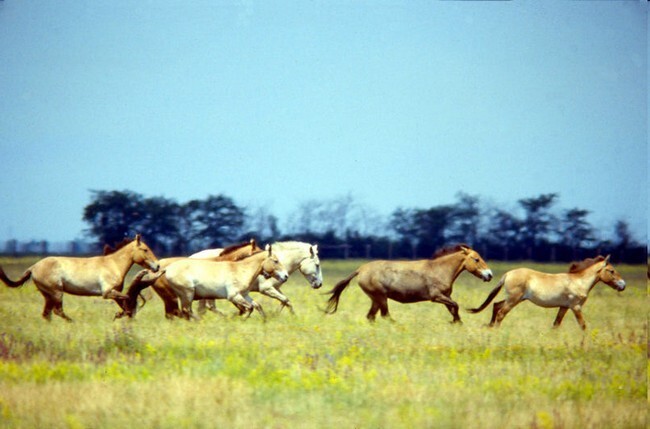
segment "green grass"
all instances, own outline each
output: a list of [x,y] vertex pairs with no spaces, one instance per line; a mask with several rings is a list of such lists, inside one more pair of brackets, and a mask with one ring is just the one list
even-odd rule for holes
[[[199,427],[258,428],[313,427],[369,428],[432,427],[628,428],[647,427],[647,305],[646,266],[617,266],[629,285],[621,294],[600,283],[592,292],[583,312],[589,329],[583,334],[570,313],[559,330],[550,329],[556,312],[525,303],[512,310],[499,330],[487,329],[491,308],[475,316],[461,310],[462,326],[450,325],[451,316],[442,305],[427,303],[407,304],[389,302],[394,323],[379,319],[374,325],[364,319],[371,302],[354,283],[343,293],[337,314],[326,316],[321,313],[327,297],[321,294],[357,267],[362,261],[323,261],[325,287],[314,292],[298,274],[282,288],[296,306],[296,317],[285,311],[277,315],[277,302],[255,295],[271,316],[265,324],[257,314],[245,321],[208,314],[199,322],[167,321],[157,299],[146,305],[134,320],[112,320],[118,306],[98,298],[64,297],[64,309],[76,322],[69,324],[56,317],[49,324],[40,317],[44,301],[31,282],[19,289],[0,288],[0,428],[110,428],[137,425],[159,428]],[[464,272],[457,280],[453,297],[464,308],[480,304],[497,282],[486,284]],[[0,263],[15,278],[32,261],[4,259]],[[497,277],[515,265],[491,263]],[[536,267],[555,273],[567,269],[565,265]],[[220,301],[217,306],[228,312],[235,312],[230,303]]]

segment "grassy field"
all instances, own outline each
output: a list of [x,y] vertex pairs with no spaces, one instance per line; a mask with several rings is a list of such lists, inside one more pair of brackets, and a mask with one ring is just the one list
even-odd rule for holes
[[[138,426],[157,428],[290,428],[419,428],[423,427],[494,428],[645,428],[648,407],[647,384],[647,303],[646,266],[617,266],[629,285],[621,294],[600,283],[592,292],[583,312],[589,328],[584,334],[570,313],[559,330],[550,329],[556,313],[524,302],[510,313],[499,330],[487,329],[491,308],[475,316],[462,310],[463,325],[450,325],[451,316],[441,304],[422,303],[404,305],[389,301],[394,323],[380,319],[372,325],[364,319],[371,302],[354,283],[343,293],[337,314],[326,316],[319,311],[327,301],[324,292],[357,267],[361,261],[323,261],[324,287],[316,292],[296,273],[282,289],[295,305],[297,315],[277,311],[277,302],[255,295],[271,316],[266,323],[256,314],[246,321],[208,314],[199,322],[167,321],[157,298],[146,305],[134,320],[112,320],[118,306],[99,298],[64,297],[64,309],[76,322],[69,324],[55,316],[50,324],[40,318],[44,301],[31,282],[19,289],[0,288],[0,428],[109,428]],[[466,273],[458,277],[452,297],[464,308],[481,304],[501,274],[515,266],[491,263],[497,279],[486,284]],[[14,279],[34,260],[3,259],[0,263]],[[567,265],[535,267],[551,272],[565,271]],[[217,302],[220,309],[235,312],[228,302]]]

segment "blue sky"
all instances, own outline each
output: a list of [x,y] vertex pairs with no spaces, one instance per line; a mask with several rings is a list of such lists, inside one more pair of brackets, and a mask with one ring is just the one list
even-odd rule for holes
[[428,207],[453,202],[459,190],[514,209],[517,200],[551,192],[560,193],[558,208],[584,208],[592,211],[590,219],[595,226],[609,229],[616,219],[628,220],[638,238],[645,238],[647,225],[648,47],[647,3],[643,2],[594,2],[268,1],[75,1],[37,2],[6,0],[0,2],[0,242],[9,238],[63,241],[83,236],[82,208],[90,202],[90,190],[132,190],[147,196],[164,196],[181,202],[224,193],[243,206],[264,207],[284,219],[306,201],[329,199],[350,194],[359,202],[387,216],[396,207]]

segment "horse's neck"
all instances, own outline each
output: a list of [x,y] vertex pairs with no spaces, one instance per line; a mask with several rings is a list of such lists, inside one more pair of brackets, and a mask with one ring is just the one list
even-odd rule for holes
[[247,283],[249,287],[255,282],[257,278],[262,272],[262,268],[263,262],[267,256],[261,253],[261,252],[250,257],[243,261],[237,262],[234,265],[240,268],[243,268],[243,272],[242,277],[247,278]]
[[446,255],[431,261],[437,272],[440,279],[450,286],[452,285],[463,270],[464,253],[460,252],[457,252],[452,254]]
[[593,266],[586,269],[578,273],[569,273],[572,278],[574,285],[582,291],[586,296],[591,290],[599,281],[598,273],[599,269],[598,264],[594,264]]
[[133,245],[129,244],[106,256],[102,256],[107,264],[112,264],[119,268],[120,273],[124,278],[133,264]]

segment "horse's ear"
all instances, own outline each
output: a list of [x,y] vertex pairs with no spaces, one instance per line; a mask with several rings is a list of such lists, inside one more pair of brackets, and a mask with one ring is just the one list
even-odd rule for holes
[[141,242],[141,236],[140,234],[136,234],[136,238],[135,236],[136,242],[139,246]]
[[466,254],[469,254],[471,250],[469,247],[463,246],[461,245],[460,247],[462,251]]
[[312,258],[315,257],[314,247],[312,246],[310,246],[310,254]]
[[251,247],[254,249],[256,246],[256,242],[254,238],[251,238],[249,242],[250,242]]
[[268,243],[265,247],[265,249],[268,253],[269,256],[273,255],[272,254],[272,246],[269,244]]
[[604,260],[605,265],[607,265],[609,263],[611,255],[607,255]]

